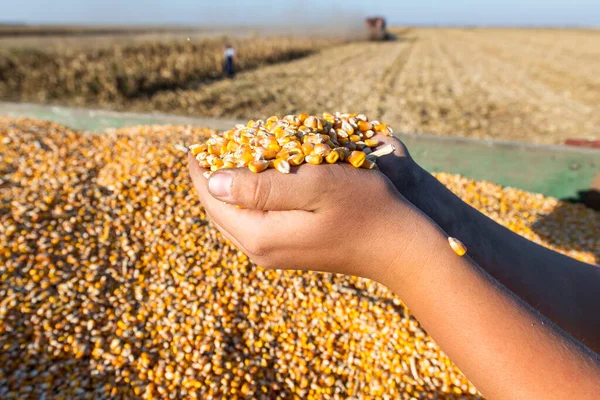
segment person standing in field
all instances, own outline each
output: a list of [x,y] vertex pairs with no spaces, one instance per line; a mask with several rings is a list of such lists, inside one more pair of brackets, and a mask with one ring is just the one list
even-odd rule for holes
[[234,77],[235,73],[234,65],[236,61],[236,52],[234,48],[230,44],[226,44],[224,52],[224,73],[227,78],[231,79]]

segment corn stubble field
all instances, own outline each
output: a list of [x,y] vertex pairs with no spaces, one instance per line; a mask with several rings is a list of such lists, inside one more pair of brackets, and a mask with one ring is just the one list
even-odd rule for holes
[[[482,397],[393,293],[372,281],[340,275],[262,270],[222,237],[209,221],[190,184],[184,155],[176,146],[204,141],[212,132],[205,128],[144,126],[99,133],[80,132],[48,122],[0,117],[0,399],[136,398],[261,399],[290,398],[478,399]],[[234,81],[219,80],[222,38],[173,39],[166,44],[143,40],[97,48],[85,41],[65,49],[50,38],[45,51],[28,41],[31,50],[13,51],[1,39],[0,87],[3,98],[190,114],[257,118],[297,111],[361,111],[399,129],[468,136],[506,138],[539,142],[559,142],[568,136],[594,136],[599,79],[591,72],[598,64],[598,36],[594,32],[515,30],[444,30],[416,29],[399,31],[403,40],[387,43],[345,42],[340,39],[270,38],[268,42],[246,37],[232,40],[249,62]],[[600,214],[582,206],[441,172],[435,176],[468,203],[523,237],[588,263],[600,263]]]
[[481,29],[396,29],[397,41],[375,43],[331,37],[235,36],[230,40],[239,53],[241,73],[233,81],[221,79],[221,54],[225,39],[219,36],[172,34],[79,40],[15,38],[0,39],[0,99],[60,103],[142,111],[157,111],[190,115],[234,117],[249,119],[291,113],[319,113],[325,110],[361,112],[386,121],[397,130],[482,138],[506,139],[539,143],[562,143],[569,138],[599,138],[600,131],[600,32],[592,30]]

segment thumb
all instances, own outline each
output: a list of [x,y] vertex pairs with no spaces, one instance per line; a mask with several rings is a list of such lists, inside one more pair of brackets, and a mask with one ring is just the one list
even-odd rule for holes
[[209,178],[208,189],[212,196],[227,203],[241,206],[248,209],[271,211],[296,210],[314,211],[323,196],[323,186],[328,185],[323,179],[328,180],[320,170],[328,166],[303,166],[303,168],[298,168],[296,172],[291,174],[283,174],[275,170],[269,170],[259,173],[254,173],[245,168],[231,169],[223,169],[216,172]]

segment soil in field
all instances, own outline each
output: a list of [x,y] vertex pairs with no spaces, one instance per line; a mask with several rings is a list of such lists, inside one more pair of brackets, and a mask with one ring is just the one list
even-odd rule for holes
[[[561,143],[570,138],[600,139],[600,34],[593,30],[493,29],[419,29],[395,29],[397,40],[389,42],[328,43],[292,59],[283,57],[254,65],[231,80],[223,80],[217,73],[214,79],[195,79],[196,75],[176,70],[186,79],[183,83],[122,98],[108,98],[104,94],[79,96],[65,95],[49,96],[41,100],[71,104],[76,96],[77,104],[143,111],[156,111],[201,116],[256,118],[300,112],[317,113],[325,110],[363,112],[390,124],[399,131],[545,143]],[[24,79],[23,87],[34,87],[38,78],[34,73]],[[249,47],[249,51],[240,50],[240,58],[258,50],[260,46]],[[126,69],[119,72],[122,80],[131,81]],[[134,73],[143,76],[144,71],[137,68]],[[175,50],[170,58],[177,60],[178,54]],[[19,98],[19,93],[11,92],[12,98]],[[165,66],[174,69],[175,62]],[[207,68],[217,68],[214,62]]]

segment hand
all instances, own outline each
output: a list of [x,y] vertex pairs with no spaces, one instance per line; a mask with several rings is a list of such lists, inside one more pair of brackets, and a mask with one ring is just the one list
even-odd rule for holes
[[[380,280],[385,270],[390,268],[399,257],[408,257],[415,237],[412,233],[416,222],[422,221],[426,218],[401,196],[386,176],[377,170],[356,169],[346,164],[321,165],[317,166],[305,164],[286,175],[272,169],[256,174],[246,169],[224,169],[216,172],[207,180],[197,162],[189,155],[190,174],[201,201],[219,230],[259,265],[267,268],[307,269],[356,275]],[[245,207],[240,210],[233,205]]]

